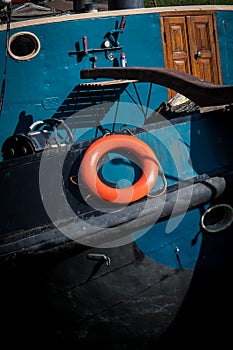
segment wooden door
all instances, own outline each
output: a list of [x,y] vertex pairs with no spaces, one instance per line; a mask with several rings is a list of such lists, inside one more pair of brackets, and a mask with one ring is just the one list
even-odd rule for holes
[[192,74],[205,80],[211,82],[215,83],[219,83],[218,67],[217,60],[215,34],[213,23],[212,15],[204,15],[202,16],[187,16],[187,24],[189,41],[190,53],[190,57],[192,70]]
[[179,16],[177,17],[165,17],[163,23],[164,21],[164,41],[163,39],[164,46],[164,50],[166,67],[174,69],[180,71],[184,72],[191,73],[189,54],[188,35],[187,31],[186,18]]
[[[181,14],[174,16],[166,15],[161,17],[161,20],[163,32],[163,41],[165,62],[165,66],[179,71],[186,72],[207,81],[215,83],[222,83],[221,79],[216,30],[215,18],[214,14],[197,14],[187,15]],[[169,99],[176,93],[169,89]]]

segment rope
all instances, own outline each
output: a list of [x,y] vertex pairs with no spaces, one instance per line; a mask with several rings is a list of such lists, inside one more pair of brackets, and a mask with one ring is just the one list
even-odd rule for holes
[[166,192],[167,188],[167,181],[164,173],[160,164],[159,162],[159,166],[160,170],[159,171],[163,181],[164,186],[163,187],[162,191],[154,195],[149,193],[146,195],[150,198],[155,198],[161,196]]
[[6,78],[7,66],[8,50],[8,46],[10,34],[10,27],[11,9],[11,4],[7,4],[7,8],[6,12],[7,22],[6,39],[6,46],[5,57],[4,70],[2,84],[1,90],[0,105],[0,116],[1,116],[3,104],[5,92]]

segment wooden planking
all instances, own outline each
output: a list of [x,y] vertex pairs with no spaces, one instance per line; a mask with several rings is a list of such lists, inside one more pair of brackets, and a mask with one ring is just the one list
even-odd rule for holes
[[[69,14],[62,15],[36,19],[29,20],[16,22],[11,23],[11,28],[21,28],[33,25],[38,25],[69,21],[86,19],[90,18],[113,17],[117,16],[142,14],[159,13],[165,15],[172,12],[177,13],[183,12],[198,11],[196,12],[203,11],[233,11],[233,5],[205,5],[197,6],[189,6],[167,7],[148,8],[132,9],[125,10],[107,11],[100,11],[96,13]],[[0,26],[0,31],[6,30],[6,24]]]

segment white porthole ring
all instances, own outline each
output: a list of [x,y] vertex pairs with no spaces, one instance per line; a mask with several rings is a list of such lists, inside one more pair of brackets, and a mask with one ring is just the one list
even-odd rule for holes
[[[25,32],[19,32],[12,35],[9,39],[8,48],[8,52],[11,57],[17,60],[18,60],[22,61],[31,59],[35,57],[39,52],[41,47],[40,42],[37,36],[33,33],[24,31]],[[21,52],[17,52],[17,47],[16,42],[20,40],[20,38],[26,38],[31,47],[25,51],[29,51],[27,52],[22,52],[22,54],[18,54]],[[18,44],[19,44],[20,47],[20,41]]]

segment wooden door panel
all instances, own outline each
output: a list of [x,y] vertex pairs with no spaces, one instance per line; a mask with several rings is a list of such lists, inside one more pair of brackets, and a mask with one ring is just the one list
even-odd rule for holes
[[216,47],[214,35],[213,19],[211,15],[203,15],[201,16],[187,16],[187,24],[189,43],[190,57],[192,70],[192,74],[205,80],[215,83],[219,83],[217,64]]
[[168,62],[169,67],[176,70],[190,73],[189,53],[187,35],[187,31],[185,17],[179,17],[164,17],[164,29],[166,34],[165,41],[166,58]]
[[202,79],[211,82],[218,83],[217,76],[213,70],[212,65],[211,63],[210,65],[210,59],[209,59],[202,58],[198,59],[198,72],[196,75],[194,70],[193,76],[194,75],[201,78]]

